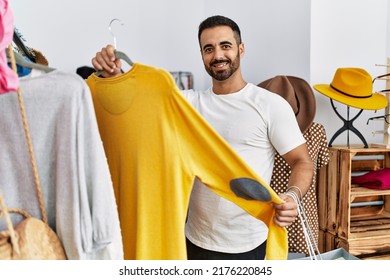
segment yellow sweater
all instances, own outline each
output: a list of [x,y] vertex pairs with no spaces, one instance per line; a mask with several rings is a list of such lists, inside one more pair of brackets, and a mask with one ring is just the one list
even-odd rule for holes
[[131,70],[119,77],[111,78],[102,78],[92,75],[87,79],[93,98],[99,129],[109,164],[119,211],[124,247],[125,259],[161,260],[178,259],[186,259],[186,247],[184,229],[189,198],[195,176],[213,191],[236,204],[255,217],[262,220],[269,228],[267,244],[267,259],[286,259],[288,250],[287,245],[287,231],[283,228],[275,225],[273,220],[274,212],[271,202],[284,203],[274,191],[249,167],[184,98],[176,86],[172,77],[167,71],[135,62]]

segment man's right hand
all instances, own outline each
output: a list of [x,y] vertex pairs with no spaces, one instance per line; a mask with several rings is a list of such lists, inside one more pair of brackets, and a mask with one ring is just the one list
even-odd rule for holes
[[113,77],[118,76],[122,74],[121,69],[121,60],[115,57],[114,48],[112,45],[106,45],[108,46],[102,48],[100,52],[97,52],[94,58],[92,58],[92,64],[93,66],[97,71],[104,70],[102,74],[103,77]]

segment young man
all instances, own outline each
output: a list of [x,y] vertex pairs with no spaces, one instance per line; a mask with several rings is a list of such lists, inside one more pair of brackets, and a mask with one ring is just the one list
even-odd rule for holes
[[[313,164],[309,156],[305,141],[301,133],[290,105],[280,96],[245,81],[242,76],[240,62],[245,50],[238,25],[230,19],[222,16],[212,16],[203,21],[199,26],[198,37],[202,59],[206,70],[212,78],[212,87],[205,91],[186,90],[183,94],[211,125],[265,182],[270,183],[274,161],[275,150],[291,165],[292,172],[288,183],[293,192],[305,194],[312,182]],[[234,204],[213,193],[199,181],[195,180],[190,200],[186,230],[188,259],[264,259],[268,229],[263,222],[253,217]],[[115,58],[113,46],[107,45],[91,61],[96,70],[105,70],[103,77],[109,77],[120,75],[121,61]],[[297,205],[291,197],[284,194],[278,195],[287,202],[281,205],[273,205],[276,209],[275,222],[280,226],[289,226],[297,217]]]

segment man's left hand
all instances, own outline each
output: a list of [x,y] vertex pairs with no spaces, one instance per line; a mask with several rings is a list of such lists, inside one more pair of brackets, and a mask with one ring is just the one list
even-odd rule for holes
[[275,223],[280,226],[283,227],[291,225],[295,220],[298,215],[297,205],[293,198],[285,194],[279,194],[279,197],[285,201],[285,203],[281,204],[273,204],[274,209],[275,208],[276,212],[274,218]]

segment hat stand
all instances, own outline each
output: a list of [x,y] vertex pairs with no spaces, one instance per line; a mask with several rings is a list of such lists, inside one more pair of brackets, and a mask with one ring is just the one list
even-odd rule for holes
[[[386,148],[389,148],[390,142],[390,137],[389,133],[386,133],[384,135],[384,144]],[[390,57],[388,57],[387,60],[387,66],[386,64],[387,69],[387,73],[390,73]],[[389,77],[386,77],[386,89],[390,89],[390,81]],[[386,122],[384,122],[384,131],[387,132],[389,129],[390,125]],[[388,105],[385,109],[385,114],[390,114],[390,106]],[[389,103],[390,105],[390,92],[386,92],[386,96]]]
[[[390,147],[390,124],[388,124],[385,120],[384,122],[384,130],[382,131],[377,131],[376,133],[384,134],[384,138],[383,143],[374,143],[373,146],[376,147],[381,148],[385,148],[389,149]],[[386,89],[390,89],[390,78],[388,74],[386,74],[379,78],[378,77],[375,79],[382,80],[386,80]],[[390,73],[390,57],[388,57],[387,60],[387,64],[384,65],[380,64],[376,64],[376,66],[385,66],[387,69],[387,73]],[[385,94],[388,101],[388,104],[390,104],[390,92],[386,90]],[[388,105],[385,109],[385,115],[386,115],[390,114],[390,105]]]
[[364,145],[364,148],[368,148],[368,145],[365,139],[361,133],[353,126],[353,122],[360,116],[363,111],[363,109],[360,110],[357,115],[350,120],[349,117],[350,106],[347,105],[347,119],[343,118],[338,112],[334,104],[333,99],[330,99],[331,104],[333,109],[338,117],[342,120],[344,124],[343,125],[332,137],[329,143],[329,147],[332,147],[332,143],[342,132],[347,131],[347,145],[349,148],[349,131],[353,132],[360,138]]

